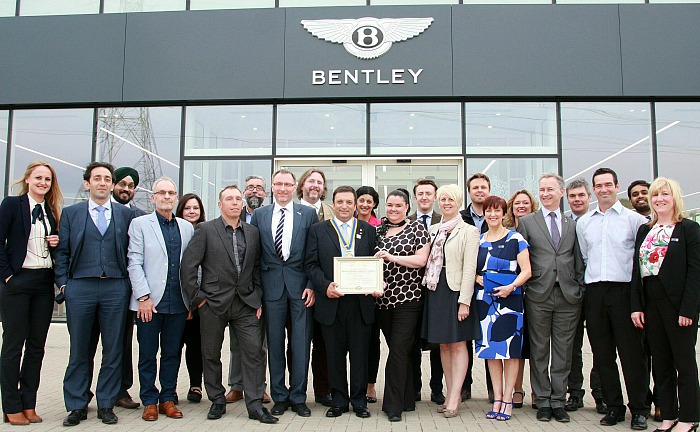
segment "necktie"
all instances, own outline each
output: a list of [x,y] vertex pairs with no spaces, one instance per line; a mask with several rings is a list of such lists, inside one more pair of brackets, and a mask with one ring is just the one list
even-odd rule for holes
[[422,222],[426,229],[429,229],[427,221],[428,217],[428,215],[422,215],[421,218]]
[[277,226],[274,243],[276,251],[280,259],[284,260],[282,248],[282,239],[284,228],[285,213],[284,208],[280,209],[281,214],[279,222]]
[[43,225],[45,233],[45,237],[49,235],[47,226],[45,220],[43,209],[41,205],[42,204],[36,204],[32,212],[32,225],[36,223],[37,220],[41,221]]
[[96,209],[98,211],[97,226],[98,230],[100,231],[101,235],[104,235],[107,229],[108,225],[105,213],[106,208],[102,206],[97,206]]
[[551,233],[552,239],[555,249],[558,248],[559,243],[561,238],[560,236],[560,232],[556,222],[557,218],[557,217],[556,213],[552,212],[549,215],[551,219]]

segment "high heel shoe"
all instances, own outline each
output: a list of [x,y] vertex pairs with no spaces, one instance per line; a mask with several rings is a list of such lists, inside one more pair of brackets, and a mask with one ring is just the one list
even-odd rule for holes
[[444,405],[439,405],[436,410],[439,413],[444,413],[446,409],[446,406]]
[[670,431],[677,425],[678,421],[679,420],[675,420],[671,426],[665,429],[659,428],[656,429],[652,432],[668,432]]
[[24,415],[30,423],[40,423],[44,420],[38,415],[37,414],[35,409],[27,409],[22,411]]
[[501,410],[497,413],[496,420],[499,421],[506,421],[510,420],[512,415],[504,412],[507,409],[508,405],[513,405],[513,403],[511,402],[507,402],[503,401],[501,405]]
[[492,410],[487,412],[485,417],[488,419],[496,419],[499,411],[500,411],[502,402],[502,400],[494,400],[493,405],[495,406],[497,402],[499,405],[498,411],[496,411]]
[[24,415],[21,411],[18,413],[8,414],[4,414],[3,419],[3,423],[9,423],[14,426],[17,425],[29,425],[30,423],[28,419]]
[[444,417],[447,418],[453,418],[458,416],[458,408],[453,410],[451,409],[445,408],[445,410],[443,413]]
[[[521,391],[514,391],[513,393],[513,408],[522,408],[524,403],[524,401],[525,393]],[[519,395],[521,396],[521,400],[520,402],[516,402],[514,399],[515,399],[515,395]]]

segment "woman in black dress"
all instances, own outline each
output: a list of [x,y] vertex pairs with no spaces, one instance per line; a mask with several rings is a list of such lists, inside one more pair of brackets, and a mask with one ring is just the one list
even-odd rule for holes
[[464,222],[459,213],[463,200],[462,189],[456,185],[445,185],[438,189],[436,195],[443,218],[440,224],[431,226],[430,233],[432,246],[423,283],[427,286],[422,327],[422,337],[431,343],[439,343],[442,363],[446,381],[447,392],[445,405],[438,407],[438,412],[442,412],[448,418],[457,416],[461,397],[461,388],[466,374],[468,363],[468,351],[465,341],[479,339],[480,333],[477,314],[470,311],[474,300],[474,288],[479,241],[479,229]]
[[0,276],[4,284],[0,292],[0,300],[3,330],[0,372],[0,389],[5,422],[9,422],[13,425],[26,425],[43,421],[35,409],[45,344],[53,312],[54,292],[54,277],[52,251],[58,244],[58,227],[63,198],[54,170],[48,163],[39,161],[29,164],[22,179],[15,184],[19,186],[19,196],[7,196],[0,205]]

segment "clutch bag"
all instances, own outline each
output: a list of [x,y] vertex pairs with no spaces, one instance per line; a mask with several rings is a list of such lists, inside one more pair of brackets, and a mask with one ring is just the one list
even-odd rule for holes
[[[503,273],[495,273],[487,272],[483,274],[484,288],[485,293],[492,294],[494,289],[503,286],[508,285],[513,283],[517,277],[517,274]],[[520,286],[516,286],[512,294],[521,294],[522,290]]]

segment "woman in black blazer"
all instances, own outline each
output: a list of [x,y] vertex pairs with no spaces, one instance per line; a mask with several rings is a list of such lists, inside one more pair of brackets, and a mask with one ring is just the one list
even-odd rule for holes
[[3,283],[0,292],[0,312],[2,316],[3,338],[0,360],[0,390],[5,421],[14,425],[24,425],[43,421],[35,412],[37,394],[46,339],[53,312],[54,290],[53,260],[50,251],[58,245],[58,223],[63,197],[57,182],[55,170],[47,163],[39,161],[29,164],[22,179],[15,184],[19,186],[19,196],[7,196],[0,205],[0,278]]
[[637,233],[631,295],[632,319],[636,327],[645,329],[652,355],[656,385],[663,423],[655,432],[669,431],[682,432],[697,430],[700,417],[700,389],[695,349],[698,331],[697,326],[700,307],[700,225],[684,217],[685,208],[680,188],[675,181],[659,177],[651,184],[649,192],[652,206],[652,220],[639,228]]

